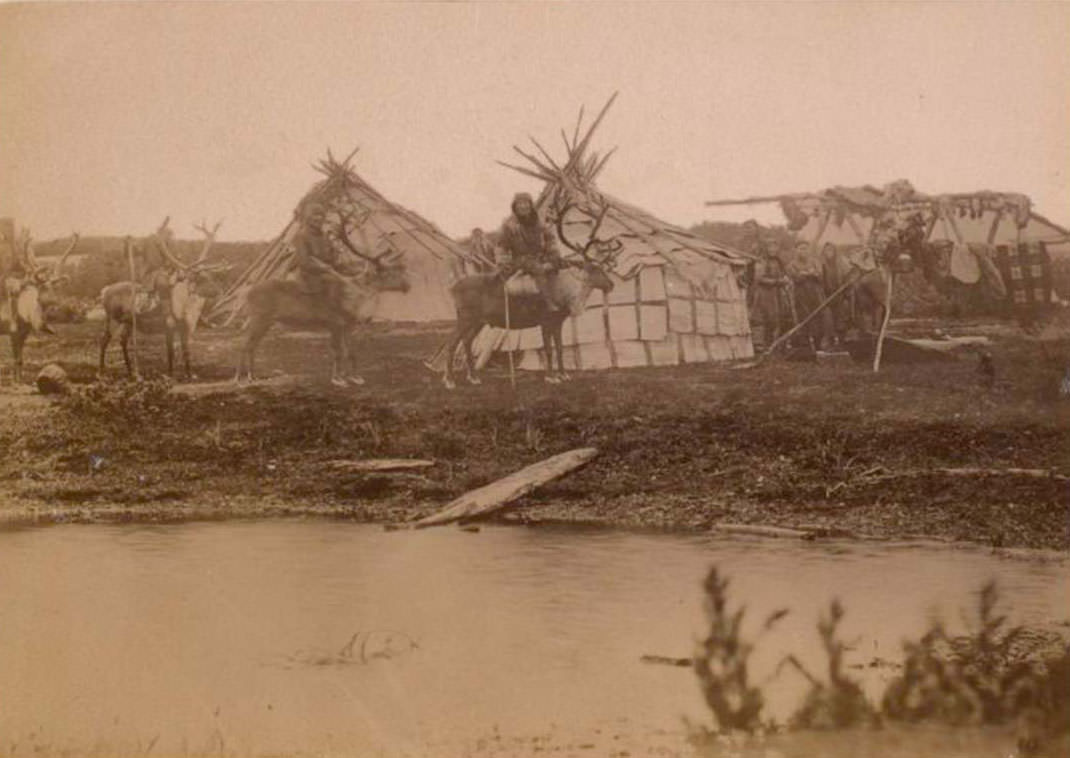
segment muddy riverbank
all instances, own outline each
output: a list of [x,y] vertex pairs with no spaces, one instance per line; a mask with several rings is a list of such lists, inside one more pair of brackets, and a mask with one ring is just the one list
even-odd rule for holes
[[[815,363],[778,360],[749,370],[712,365],[580,373],[567,384],[549,385],[526,373],[513,391],[503,371],[489,370],[484,385],[447,392],[422,363],[443,337],[440,329],[373,334],[362,349],[365,386],[339,390],[327,383],[326,346],[319,335],[281,334],[269,339],[261,365],[267,375],[290,377],[236,390],[227,384],[238,334],[220,329],[198,334],[194,363],[206,389],[175,392],[163,380],[128,386],[114,367],[106,384],[92,384],[97,324],[66,327],[60,337],[31,345],[32,362],[59,361],[77,383],[74,392],[56,401],[4,389],[0,507],[4,521],[154,521],[295,515],[396,523],[426,515],[458,495],[567,448],[592,445],[602,452],[590,465],[524,499],[509,519],[671,530],[705,530],[720,522],[772,525],[878,538],[918,535],[1010,547],[1070,549],[1070,405],[1056,390],[1070,340],[1037,341],[997,336],[990,347],[998,373],[993,388],[981,383],[972,353],[950,362],[885,367],[878,375],[846,358]],[[410,474],[345,472],[335,462],[372,457],[430,458],[436,465]],[[154,343],[141,346],[146,374],[162,369]]]

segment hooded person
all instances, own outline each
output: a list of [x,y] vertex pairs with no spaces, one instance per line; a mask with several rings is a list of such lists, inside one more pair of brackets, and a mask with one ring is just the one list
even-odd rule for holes
[[754,293],[752,304],[758,321],[762,322],[766,348],[780,335],[787,310],[783,305],[784,289],[789,281],[783,264],[772,243],[759,245],[757,250],[760,257],[755,266],[753,289]]
[[291,242],[294,249],[294,262],[299,280],[305,293],[321,297],[336,310],[343,310],[346,299],[346,289],[351,285],[346,274],[342,269],[338,254],[329,237],[326,227],[327,205],[320,197],[310,197],[299,206],[296,213],[300,227]]
[[553,230],[540,219],[531,195],[525,192],[515,194],[511,205],[512,215],[506,220],[501,229],[499,245],[504,254],[499,261],[499,271],[505,280],[518,272],[524,272],[532,276],[540,293],[549,308],[554,309],[558,307],[553,297],[553,278],[563,263]]
[[[823,269],[809,242],[801,240],[795,244],[793,261],[789,267],[789,274],[792,278],[798,318],[803,320],[816,310],[823,302],[825,294]],[[826,308],[804,328],[803,336],[813,348],[820,349],[832,335],[832,313]]]

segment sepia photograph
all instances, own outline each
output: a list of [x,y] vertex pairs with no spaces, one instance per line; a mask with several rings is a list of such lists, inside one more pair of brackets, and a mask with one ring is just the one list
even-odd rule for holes
[[1070,2],[798,0],[760,2],[148,0],[0,1],[0,758],[1053,758],[1070,754]]

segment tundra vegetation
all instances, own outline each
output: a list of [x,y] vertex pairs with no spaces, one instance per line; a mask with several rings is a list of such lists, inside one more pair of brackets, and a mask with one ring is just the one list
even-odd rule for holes
[[[810,672],[792,653],[784,653],[773,677],[756,684],[748,664],[762,637],[790,612],[786,609],[773,610],[750,639],[743,634],[746,606],[731,607],[728,578],[714,565],[704,579],[704,590],[708,632],[698,645],[692,664],[715,727],[691,724],[692,737],[699,743],[715,743],[717,736],[735,732],[750,734],[805,730],[878,729],[895,725],[941,724],[948,726],[1008,726],[1014,729],[1019,755],[1061,755],[1070,744],[1070,645],[1056,633],[1038,643],[1038,635],[1021,626],[1010,626],[999,608],[999,593],[995,582],[984,583],[977,596],[975,614],[965,635],[952,635],[938,619],[919,638],[903,640],[903,662],[877,702],[870,702],[848,670],[844,655],[847,647],[838,629],[847,610],[835,599],[817,621],[817,631],[828,662],[824,677]],[[766,691],[787,670],[797,671],[807,680],[807,690],[786,724],[779,724],[764,714]]]

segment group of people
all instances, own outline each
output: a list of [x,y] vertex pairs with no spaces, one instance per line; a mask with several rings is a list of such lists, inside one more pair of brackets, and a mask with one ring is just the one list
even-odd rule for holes
[[[821,260],[809,242],[797,241],[789,262],[784,261],[776,241],[764,240],[757,236],[755,227],[751,227],[755,235],[751,250],[757,255],[748,298],[753,320],[761,324],[764,343],[766,348],[793,326],[800,323],[821,306],[826,296],[825,278],[829,261]],[[811,349],[822,349],[835,339],[832,311],[825,309],[798,332],[798,341]]]

